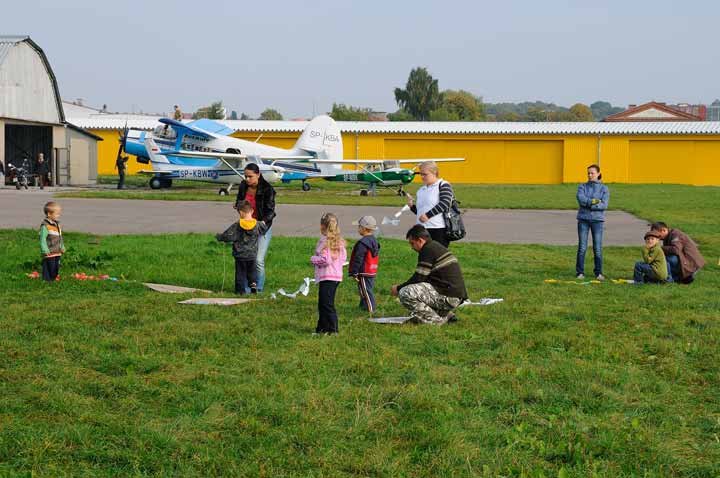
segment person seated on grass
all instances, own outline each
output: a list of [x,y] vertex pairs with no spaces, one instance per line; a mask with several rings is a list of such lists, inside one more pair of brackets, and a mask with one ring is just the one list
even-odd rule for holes
[[248,288],[252,294],[257,294],[257,276],[256,259],[258,248],[259,237],[267,231],[267,225],[263,222],[253,218],[253,207],[249,201],[242,201],[239,206],[238,211],[240,218],[238,222],[234,223],[224,232],[216,235],[217,240],[223,242],[230,242],[234,245],[232,254],[235,259],[235,293],[241,295],[245,294]]
[[414,274],[404,283],[392,286],[391,295],[398,297],[402,305],[410,311],[411,321],[418,323],[433,324],[440,325],[457,320],[454,314],[453,310],[463,303],[468,297],[462,273],[458,260],[450,251],[437,241],[433,241],[428,231],[421,225],[414,225],[406,234],[410,247],[418,253],[418,261]]
[[666,223],[662,222],[656,222],[651,225],[651,230],[659,233],[660,239],[662,239],[662,249],[665,255],[673,281],[685,284],[689,284],[693,282],[698,271],[705,265],[705,261],[696,244],[687,234],[678,229],[668,227]]
[[656,231],[651,230],[645,234],[644,238],[645,242],[645,246],[642,250],[643,261],[636,262],[634,270],[634,280],[635,284],[651,283],[664,283],[673,279],[669,276],[668,267],[664,253],[660,244],[660,234]]

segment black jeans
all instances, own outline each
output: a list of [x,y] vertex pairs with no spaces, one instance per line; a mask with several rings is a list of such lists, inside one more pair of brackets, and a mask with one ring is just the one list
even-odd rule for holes
[[427,230],[433,241],[439,242],[441,244],[445,247],[449,247],[449,242],[445,236],[446,228],[432,228]]
[[42,276],[43,280],[51,282],[56,280],[59,273],[60,263],[61,256],[55,256],[57,257],[43,258],[42,261]]
[[318,302],[318,309],[319,317],[316,329],[316,333],[338,333],[338,319],[334,303],[337,289],[340,282],[334,281],[322,281],[319,283]]
[[255,293],[257,288],[257,274],[256,261],[255,259],[249,260],[239,259],[241,258],[235,258],[235,294],[245,294],[248,287],[252,293]]

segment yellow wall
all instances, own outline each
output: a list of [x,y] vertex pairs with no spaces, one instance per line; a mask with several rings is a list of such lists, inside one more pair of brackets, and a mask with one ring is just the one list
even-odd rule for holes
[[[542,184],[573,183],[585,181],[587,166],[594,163],[600,164],[605,182],[656,183],[670,183],[704,185],[720,185],[720,136],[694,135],[661,136],[527,135],[475,135],[389,134],[364,134],[344,133],[343,137],[344,157],[348,159],[398,159],[460,157],[466,158],[466,162],[441,164],[441,175],[448,180],[457,183],[499,183]],[[90,130],[105,139],[98,144],[98,174],[116,174],[114,166],[118,145],[118,131]],[[264,133],[258,142],[284,148],[291,148],[301,133]],[[129,175],[149,167],[132,160],[128,162]],[[260,134],[236,132],[233,137],[255,141]]]

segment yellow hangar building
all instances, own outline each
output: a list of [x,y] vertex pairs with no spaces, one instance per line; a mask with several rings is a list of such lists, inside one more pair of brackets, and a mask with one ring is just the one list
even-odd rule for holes
[[[343,138],[345,159],[380,159],[464,157],[466,162],[442,164],[442,176],[451,182],[486,184],[551,184],[583,182],[586,178],[585,167],[594,163],[601,165],[604,181],[614,183],[667,183],[697,185],[720,185],[720,122],[644,122],[528,123],[455,122],[338,122]],[[302,121],[239,121],[226,120],[219,122],[234,130],[233,136],[285,148],[293,145],[307,124]],[[119,136],[127,121],[121,118],[104,118],[77,118],[70,121],[106,140],[99,144],[98,174],[115,174],[114,168]],[[156,119],[127,120],[128,128],[151,130],[158,124]],[[147,167],[131,160],[128,164],[130,174]]]

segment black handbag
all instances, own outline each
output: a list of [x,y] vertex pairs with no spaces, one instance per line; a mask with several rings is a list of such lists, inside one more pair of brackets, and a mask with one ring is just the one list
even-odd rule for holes
[[462,218],[462,212],[459,208],[459,202],[453,197],[449,210],[443,213],[446,230],[445,231],[445,238],[449,241],[456,241],[466,237],[466,230]]

